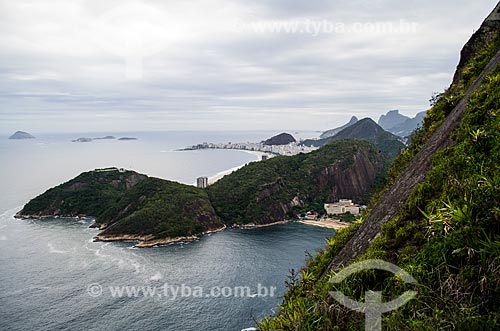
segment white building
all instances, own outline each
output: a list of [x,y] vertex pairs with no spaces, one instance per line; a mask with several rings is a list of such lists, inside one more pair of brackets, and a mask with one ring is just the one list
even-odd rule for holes
[[340,199],[339,202],[333,203],[324,204],[324,210],[325,208],[327,214],[330,215],[338,215],[343,214],[348,212],[354,215],[358,215],[360,212],[360,206],[353,203],[352,200],[342,199]]

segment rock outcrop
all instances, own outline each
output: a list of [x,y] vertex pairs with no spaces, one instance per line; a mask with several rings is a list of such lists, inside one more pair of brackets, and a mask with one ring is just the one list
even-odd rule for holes
[[282,133],[280,134],[275,136],[268,139],[263,142],[263,144],[268,146],[279,145],[288,145],[288,144],[296,142],[295,138],[291,135],[287,133]]
[[265,162],[252,163],[230,174],[208,187],[210,199],[218,215],[228,224],[243,224],[247,223],[266,224],[295,217],[300,210],[309,208],[323,211],[323,204],[343,198],[349,198],[359,202],[365,202],[368,195],[377,179],[383,177],[389,159],[369,142],[358,140],[342,140],[334,142],[308,154],[301,154],[290,157],[277,157]]
[[17,131],[9,137],[9,139],[14,140],[35,139],[33,138],[36,138],[32,135],[26,132],[22,131]]
[[[467,330],[496,330],[500,328],[498,298],[500,294],[499,258],[500,216],[497,201],[500,201],[500,174],[498,163],[500,156],[500,116],[498,110],[500,95],[500,24],[500,3],[464,48],[454,81],[450,88],[433,100],[433,106],[428,112],[422,127],[412,138],[412,142],[393,164],[386,186],[371,202],[368,212],[361,221],[339,232],[330,240],[324,251],[308,261],[302,270],[302,279],[291,285],[277,316],[264,320],[259,326],[259,330],[364,330],[367,326],[365,316],[345,307],[335,294],[342,293],[361,304],[369,291],[383,291],[383,301],[388,302],[405,291],[413,290],[416,297],[396,310],[384,313],[383,325],[386,330],[431,330],[440,329]],[[385,263],[379,260],[391,263],[395,268],[389,273],[376,269]],[[419,283],[402,276],[405,272]]]

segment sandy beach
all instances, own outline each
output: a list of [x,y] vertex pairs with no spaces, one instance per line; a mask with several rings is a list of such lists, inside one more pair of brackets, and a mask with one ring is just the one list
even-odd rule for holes
[[316,226],[338,230],[341,229],[348,227],[352,224],[348,223],[337,220],[331,219],[322,219],[317,221],[311,220],[302,220],[298,221],[298,222],[303,224]]
[[[208,178],[208,184],[210,185],[221,179],[223,177],[239,169],[247,164],[247,163],[240,166],[235,167],[221,172],[213,176]],[[257,156],[256,157],[255,161],[249,161],[252,162],[259,161],[262,159],[262,155],[269,155],[269,153],[267,153],[258,151],[240,150],[236,150],[238,151],[242,151],[252,155]]]

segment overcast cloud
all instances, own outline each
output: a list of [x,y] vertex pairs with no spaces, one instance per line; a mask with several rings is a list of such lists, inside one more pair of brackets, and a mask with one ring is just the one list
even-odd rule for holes
[[[19,129],[33,132],[78,131],[177,130],[193,129],[216,130],[272,129],[325,130],[344,123],[352,116],[377,118],[390,109],[399,109],[409,116],[426,109],[432,92],[444,90],[449,84],[458,61],[460,49],[497,3],[493,0],[408,0],[270,0],[254,1],[232,0],[151,1],[0,0],[0,131],[6,134]],[[371,27],[380,22],[393,24],[393,31],[376,32]]]

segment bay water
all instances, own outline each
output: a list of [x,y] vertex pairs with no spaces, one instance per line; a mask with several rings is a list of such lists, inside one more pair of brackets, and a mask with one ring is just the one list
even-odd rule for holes
[[109,133],[71,134],[42,134],[31,140],[15,141],[0,137],[0,292],[0,330],[241,330],[255,325],[255,320],[276,312],[286,290],[285,281],[291,269],[297,270],[304,264],[306,252],[313,254],[335,233],[331,230],[294,223],[256,229],[232,229],[206,236],[195,242],[143,249],[134,248],[134,242],[93,242],[98,230],[89,228],[92,220],[61,219],[39,220],[17,220],[12,217],[30,199],[50,188],[74,177],[83,171],[112,166],[127,168],[153,176],[191,184],[200,176],[214,176],[224,171],[256,160],[257,156],[240,151],[216,150],[176,151],[181,148],[202,142],[259,141],[272,136],[272,132],[140,132],[136,133],[112,133],[115,137],[132,136],[139,140],[96,140],[85,143],[70,142],[79,137],[101,137]]

